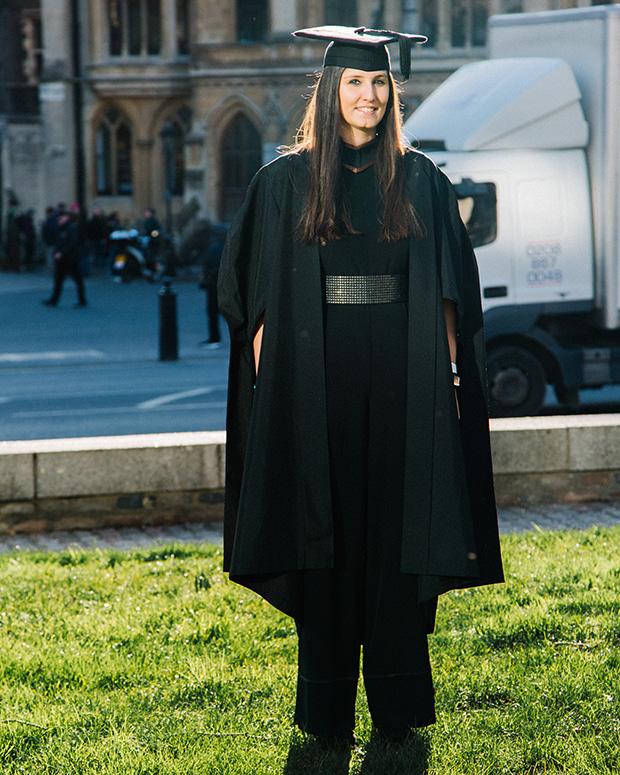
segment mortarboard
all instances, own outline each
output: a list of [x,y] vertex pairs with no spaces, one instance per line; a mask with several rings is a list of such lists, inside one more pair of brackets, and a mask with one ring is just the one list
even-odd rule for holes
[[341,26],[322,26],[298,30],[292,33],[295,37],[303,37],[318,40],[330,41],[324,56],[323,66],[330,66],[352,67],[371,72],[377,70],[391,70],[390,57],[386,44],[399,42],[400,70],[404,79],[409,77],[411,65],[411,46],[416,43],[424,43],[428,40],[425,35],[403,33],[386,30],[379,30]]

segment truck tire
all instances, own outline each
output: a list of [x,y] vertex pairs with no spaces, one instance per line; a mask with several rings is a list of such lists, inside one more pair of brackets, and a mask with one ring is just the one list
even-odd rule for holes
[[518,346],[504,346],[490,351],[487,357],[487,373],[489,393],[490,415],[496,417],[537,415],[543,405],[547,386],[544,367],[535,355],[526,349]]

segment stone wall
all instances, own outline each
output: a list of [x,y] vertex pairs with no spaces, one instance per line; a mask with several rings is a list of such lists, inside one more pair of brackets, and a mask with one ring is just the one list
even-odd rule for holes
[[[225,432],[204,432],[36,441],[0,442],[0,534],[118,525],[138,525],[217,520],[223,517]],[[491,437],[497,498],[500,505],[511,505],[620,499],[620,415],[584,415],[580,416],[501,419],[491,420]]]
[[496,419],[492,421],[492,443],[496,489],[499,502],[506,505],[515,504],[525,505],[543,502],[570,502],[594,500],[620,500],[620,414],[586,415]]
[[6,194],[9,190],[19,200],[18,213],[33,207],[38,214],[43,212],[47,203],[45,187],[42,180],[46,149],[42,127],[39,121],[34,119],[27,121],[14,120],[6,124],[3,135],[2,150],[4,198],[5,214],[8,200]]
[[206,432],[70,439],[24,442],[0,442],[0,533],[32,532],[114,525],[158,524],[182,521],[221,519],[223,514],[224,458],[224,432]]

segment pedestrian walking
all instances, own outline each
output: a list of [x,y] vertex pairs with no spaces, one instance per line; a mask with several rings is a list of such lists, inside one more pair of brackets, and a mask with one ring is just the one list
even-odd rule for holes
[[123,228],[123,225],[120,219],[120,217],[117,211],[113,211],[107,215],[106,220],[108,232]]
[[16,219],[19,235],[24,268],[31,270],[35,260],[36,234],[34,220],[35,210],[31,208],[22,212]]
[[352,742],[360,656],[370,715],[381,737],[396,741],[436,719],[427,636],[434,628],[438,595],[452,589],[499,582],[503,580],[490,456],[481,304],[476,262],[451,183],[429,158],[404,144],[397,85],[392,77],[387,43],[399,42],[401,70],[408,77],[411,45],[424,37],[381,31],[326,27],[297,31],[294,35],[331,41],[294,146],[257,172],[230,230],[220,270],[219,305],[230,326],[231,345],[226,448],[225,566],[231,579],[252,589],[295,620],[298,637],[298,670],[295,721],[302,730],[330,741]]
[[215,224],[209,228],[209,237],[202,268],[200,283],[200,288],[205,290],[208,338],[201,343],[212,349],[218,349],[221,345],[221,336],[220,332],[217,287],[219,270],[226,234],[226,226]]
[[91,216],[86,223],[86,235],[88,240],[89,250],[93,267],[100,269],[106,267],[107,263],[108,245],[108,225],[102,207],[94,208]]
[[81,265],[81,245],[80,232],[76,213],[64,212],[59,216],[53,257],[54,261],[54,285],[51,297],[42,302],[48,306],[56,306],[61,295],[65,278],[70,275],[73,279],[76,285],[78,301],[75,306],[80,307],[87,307]]
[[45,218],[41,228],[41,237],[45,247],[46,257],[45,266],[52,267],[54,263],[53,255],[54,253],[54,246],[56,241],[58,226],[58,214],[53,207],[48,206],[45,212]]
[[[146,235],[152,235],[157,237],[161,231],[161,223],[157,217],[155,209],[151,207],[147,207],[144,212],[144,216],[142,224],[142,233]],[[156,232],[156,234],[152,233]]]

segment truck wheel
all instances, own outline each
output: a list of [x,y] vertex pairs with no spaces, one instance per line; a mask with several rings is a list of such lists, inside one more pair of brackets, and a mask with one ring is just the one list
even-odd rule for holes
[[523,348],[514,346],[512,347],[500,347],[490,352],[487,358],[487,369],[489,392],[490,414],[497,417],[536,415],[543,406],[546,390],[546,378],[544,368],[538,359],[530,352]]

